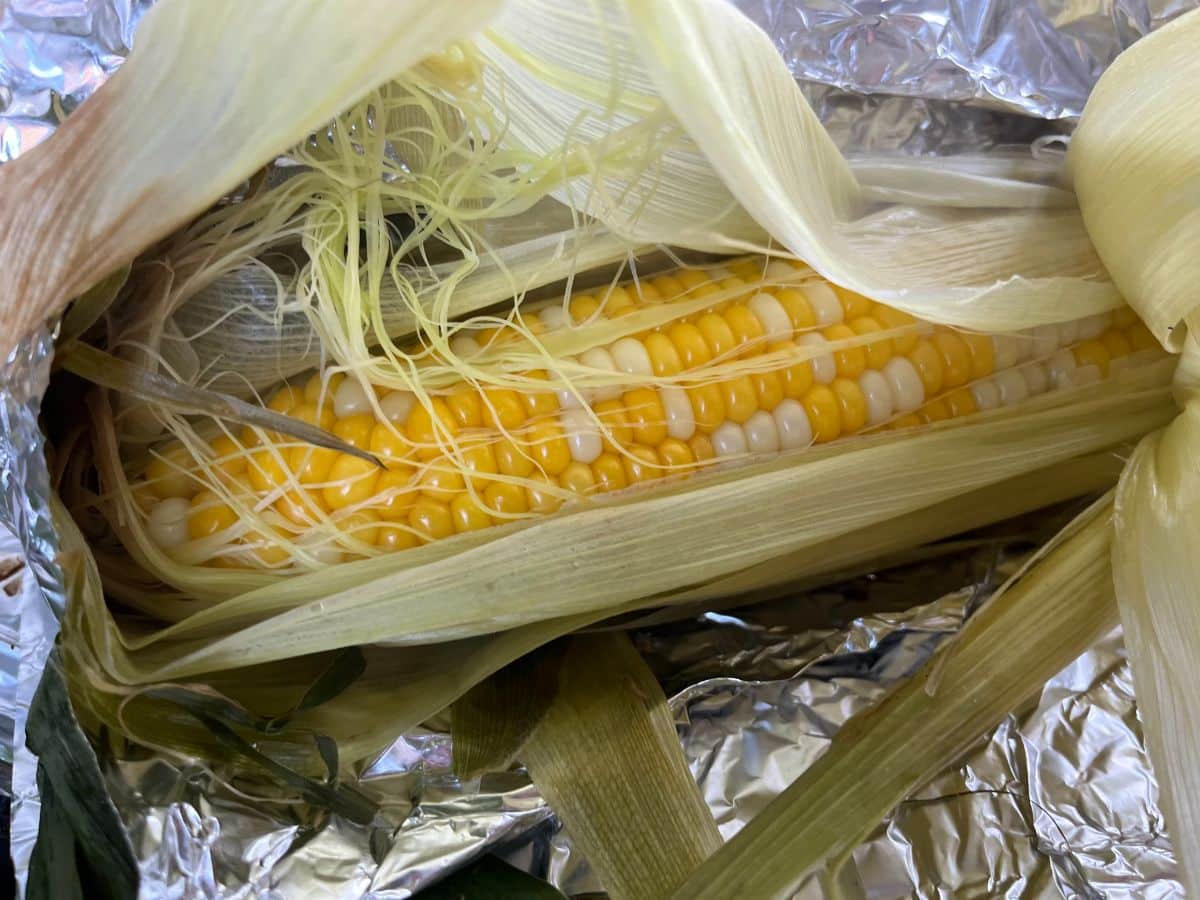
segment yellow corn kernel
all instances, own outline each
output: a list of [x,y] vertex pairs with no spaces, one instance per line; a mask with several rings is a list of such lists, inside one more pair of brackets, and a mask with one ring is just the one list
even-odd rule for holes
[[620,456],[612,453],[602,453],[591,465],[596,482],[600,487],[601,491],[607,492],[619,490],[627,486],[627,479],[624,467]]
[[697,428],[704,433],[710,433],[726,420],[726,415],[724,399],[721,385],[713,383],[695,385],[685,389],[691,403]]
[[1153,334],[1143,322],[1138,321],[1127,329],[1125,333],[1130,342],[1132,348],[1134,352],[1148,349],[1160,349],[1160,344]]
[[590,466],[584,463],[572,461],[559,477],[560,486],[578,495],[585,495],[594,491],[596,486],[596,478]]
[[[778,372],[781,381],[785,397],[798,400],[802,398],[813,384],[814,378],[811,363],[807,360],[782,367]],[[792,341],[781,341],[770,345],[769,350],[790,356],[798,353],[798,349]]]
[[762,280],[764,272],[764,261],[759,258],[748,258],[726,264],[726,268],[736,277],[746,282],[756,282]]
[[422,495],[414,502],[408,514],[408,524],[422,540],[432,541],[448,537],[454,533],[454,523],[448,504]]
[[517,392],[509,389],[489,388],[484,391],[482,412],[485,426],[510,433],[523,425],[527,418],[526,410]]
[[[748,376],[740,376],[725,380],[720,383],[726,418],[740,425],[746,422],[758,409],[757,396],[754,385]],[[656,444],[661,441],[655,441],[650,443]]]
[[528,477],[534,470],[535,466],[526,449],[518,445],[508,438],[503,437],[496,441],[493,447],[499,470],[502,474],[522,478]]
[[755,389],[758,408],[772,412],[784,398],[784,383],[780,371],[768,371],[751,375],[750,377]]
[[959,336],[967,346],[971,357],[970,366],[970,380],[972,381],[987,377],[995,371],[994,350],[994,342],[991,335],[965,332],[960,332]]
[[368,444],[368,450],[390,468],[404,464],[413,448],[403,431],[390,423],[382,422],[374,425]]
[[335,510],[363,503],[373,495],[382,471],[373,462],[346,454],[340,454],[331,467],[329,474],[330,485],[322,490],[322,497],[331,509]]
[[192,499],[187,524],[189,536],[194,540],[206,537],[225,530],[236,524],[238,517],[234,510],[226,504],[213,492],[205,490],[200,492]]
[[738,348],[737,340],[725,318],[718,314],[709,312],[701,316],[696,325],[703,336],[712,359],[718,359],[730,355]]
[[1078,366],[1096,365],[1103,376],[1107,376],[1110,359],[1110,355],[1104,344],[1097,340],[1088,340],[1076,345],[1072,350]]
[[414,485],[414,471],[407,466],[402,469],[391,469],[381,472],[375,486],[375,494],[371,506],[382,519],[398,522],[406,521],[410,509],[419,495],[419,485]]
[[522,442],[528,449],[529,455],[540,470],[550,476],[556,476],[562,473],[572,460],[571,454],[564,430],[557,420],[551,419],[533,423],[524,436]]
[[1099,339],[1106,349],[1113,360],[1130,355],[1132,348],[1131,343],[1122,330],[1110,329],[1102,334]]
[[636,311],[637,307],[634,297],[623,287],[617,286],[608,290],[603,298],[603,307],[607,318],[614,318]]
[[282,543],[278,536],[271,533],[253,532],[247,532],[239,543],[245,546],[245,550],[238,552],[247,554],[254,562],[263,567],[274,568],[280,567],[291,561],[291,554]]
[[290,417],[325,430],[329,430],[335,425],[335,415],[329,404],[319,407],[314,403],[306,401],[296,407],[289,413]]
[[160,499],[175,498],[191,498],[199,489],[199,484],[189,473],[194,461],[189,453],[182,444],[175,442],[153,457],[145,470],[145,474],[150,492]]
[[677,374],[683,370],[683,364],[680,355],[673,342],[667,335],[657,332],[649,333],[644,339],[643,343],[651,362],[652,370],[657,377],[668,377]]
[[581,325],[586,323],[600,310],[600,303],[592,295],[574,295],[569,302],[569,311],[574,325]]
[[689,369],[700,367],[711,361],[712,354],[702,332],[696,325],[686,322],[680,322],[671,325],[665,333],[674,346],[684,368]]
[[304,392],[290,385],[284,385],[275,392],[267,404],[267,409],[286,414],[304,401]]
[[362,510],[341,518],[336,521],[337,528],[348,537],[354,540],[373,547],[378,544],[381,527],[380,517],[373,511],[369,510]]
[[816,319],[810,303],[801,291],[793,288],[783,288],[772,291],[773,296],[778,300],[788,314],[794,331],[798,332],[808,330],[816,327]]
[[404,427],[404,432],[410,443],[415,445],[417,454],[421,459],[432,459],[442,454],[441,446],[448,438],[452,439],[457,436],[459,430],[457,422],[445,401],[437,396],[429,399],[429,405],[421,404],[414,406]]
[[663,474],[673,474],[691,469],[694,465],[696,460],[693,450],[687,443],[675,438],[669,438],[657,446],[658,461],[663,467]]
[[711,283],[711,278],[705,271],[698,269],[683,268],[676,271],[675,276],[685,289],[690,290]]
[[498,463],[495,453],[495,441],[473,443],[462,448],[461,452],[463,468],[471,485],[477,490],[482,490],[486,484],[498,471]]
[[765,332],[761,322],[748,307],[742,304],[732,304],[722,314],[729,326],[737,343],[739,354],[743,356],[754,355],[762,352]]
[[422,472],[418,482],[423,495],[448,503],[456,496],[465,490],[465,480],[460,470],[447,459],[443,458],[434,462]]
[[[861,346],[844,347],[833,352],[838,375],[844,378],[855,379],[862,375],[867,366],[867,354],[865,348]],[[846,324],[837,324],[824,329],[823,334],[826,339],[831,342],[857,339],[857,333]]]
[[682,281],[670,274],[663,274],[652,279],[650,283],[658,292],[664,300],[669,301],[679,298],[685,292],[686,287]]
[[214,459],[213,464],[220,474],[229,478],[235,478],[244,474],[247,468],[247,461],[242,446],[232,438],[227,435],[220,435],[212,441],[210,445]]
[[973,414],[979,410],[973,394],[967,388],[960,388],[947,394],[943,399],[950,416],[954,418]]
[[946,420],[951,418],[951,413],[947,403],[941,398],[937,398],[923,405],[916,413],[921,422],[927,424]]
[[336,421],[332,429],[333,434],[346,443],[359,449],[365,449],[369,446],[373,430],[376,424],[374,416],[368,413],[359,413]]
[[320,521],[322,515],[326,515],[331,511],[320,492],[301,488],[286,491],[274,504],[274,508],[292,522],[301,526],[310,526]]
[[856,381],[846,378],[838,377],[832,382],[831,387],[838,401],[842,434],[851,434],[857,432],[865,425],[867,418],[867,402],[863,392]]
[[284,452],[288,466],[300,483],[306,485],[323,483],[328,481],[333,464],[340,455],[339,451],[307,445],[298,445]]
[[844,319],[848,321],[869,315],[874,303],[868,298],[849,289],[829,282],[843,308],[844,312]]
[[666,414],[657,390],[650,388],[638,388],[625,392],[622,399],[625,409],[625,417],[632,431],[633,440],[644,445],[655,446],[667,437]]
[[657,478],[662,472],[658,460],[658,456],[653,448],[641,445],[630,446],[628,453],[622,457],[622,461],[628,483],[633,484]]
[[[551,391],[526,390],[519,392],[519,396],[529,417],[532,418],[553,415],[559,411],[559,403],[555,394]],[[549,381],[548,373],[541,370],[526,372],[526,377],[538,381]]]
[[[877,303],[872,307],[871,314],[876,320],[880,322],[885,330],[892,330],[914,325],[917,320],[912,316],[899,310]],[[919,337],[915,330],[892,337],[894,350],[897,355],[905,355],[912,351],[916,345]]]
[[909,413],[894,419],[888,424],[888,428],[894,430],[906,429],[920,426],[925,423],[914,413]]
[[925,389],[925,396],[929,397],[937,394],[941,391],[944,380],[944,365],[941,355],[930,341],[921,339],[907,355],[919,374]]
[[528,501],[523,485],[506,482],[492,482],[485,490],[483,494],[485,508],[492,514],[501,517],[522,514],[528,512]]
[[455,532],[460,533],[482,529],[492,526],[495,522],[480,505],[481,499],[466,493],[459,493],[450,503],[449,508]]
[[267,493],[290,480],[290,473],[286,466],[286,450],[266,447],[251,454],[247,475],[250,484],[258,493]]
[[557,510],[563,503],[562,498],[552,489],[556,482],[552,478],[542,473],[535,473],[524,487],[526,498],[526,504],[529,511],[541,515],[547,515]]
[[411,548],[419,545],[420,541],[412,530],[390,523],[385,523],[378,528],[377,545],[379,549],[388,552]]
[[304,387],[304,400],[308,403],[316,405],[319,399],[328,401],[335,393],[345,377],[344,373],[334,373],[325,381],[323,374],[318,372],[309,378]]
[[705,433],[698,432],[687,442],[697,463],[703,463],[716,458],[715,450],[709,437]]
[[656,287],[647,280],[641,279],[636,283],[635,291],[639,302],[646,305],[661,303],[667,299],[662,294]]
[[815,442],[820,443],[828,442],[837,438],[841,432],[840,403],[832,389],[825,385],[819,384],[813,386],[803,398],[802,403],[810,421]]
[[622,447],[633,442],[633,433],[626,415],[624,403],[620,400],[598,401],[592,408],[603,428],[601,433],[605,449],[611,451],[618,451]]
[[951,331],[939,331],[932,336],[932,344],[939,354],[943,364],[943,388],[948,389],[956,388],[970,381],[972,360],[969,347],[958,333]]
[[[891,358],[893,354],[893,345],[891,339],[880,339],[867,344],[863,348],[866,355],[866,364],[869,369],[881,370]],[[869,335],[882,330],[883,326],[877,319],[868,315],[862,315],[849,320],[848,327],[860,336]]]
[[445,398],[445,402],[455,422],[462,429],[483,427],[482,403],[479,391],[474,384],[464,382],[455,386]]

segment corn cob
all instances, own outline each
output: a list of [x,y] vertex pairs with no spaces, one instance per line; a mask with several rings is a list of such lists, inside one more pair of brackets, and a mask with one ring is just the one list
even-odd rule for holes
[[302,385],[283,384],[267,401],[269,408],[331,431],[343,441],[374,454],[383,465],[247,427],[237,436],[224,430],[194,455],[177,442],[155,455],[135,484],[151,538],[169,553],[212,565],[287,569],[297,564],[319,565],[395,551],[528,516],[552,513],[565,503],[743,458],[795,451],[862,433],[911,428],[1019,403],[1033,395],[1101,380],[1114,367],[1159,357],[1159,345],[1129,309],[1011,335],[982,335],[936,326],[833,285],[798,264],[759,258],[712,269],[689,268],[544,305],[517,327],[463,328],[450,343],[451,355],[485,365],[487,356],[660,306],[670,313],[657,327],[585,349],[568,362],[608,378],[589,388],[545,371],[524,371],[529,390],[483,385],[469,378],[425,394],[371,387],[340,372],[317,372]]

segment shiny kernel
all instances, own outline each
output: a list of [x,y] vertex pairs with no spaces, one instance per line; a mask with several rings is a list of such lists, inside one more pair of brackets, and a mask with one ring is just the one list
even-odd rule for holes
[[267,404],[267,409],[286,414],[304,401],[304,392],[290,385],[285,385],[274,393]]
[[763,351],[765,340],[765,330],[762,323],[746,305],[740,304],[733,304],[724,311],[723,315],[731,330],[737,343],[739,354],[743,356],[754,355]]
[[785,398],[783,378],[778,370],[752,374],[750,378],[755,388],[758,408],[771,412]]
[[603,298],[603,306],[606,317],[615,318],[627,314],[636,310],[637,306],[634,297],[623,287],[617,286],[610,289]]
[[909,413],[893,419],[889,424],[888,429],[895,430],[908,429],[918,427],[924,424],[921,418],[914,413]]
[[927,397],[937,394],[942,388],[944,381],[944,365],[941,355],[930,341],[921,339],[907,355],[921,379]]
[[527,507],[530,512],[541,515],[547,515],[557,510],[563,504],[563,499],[553,488],[556,482],[551,477],[542,473],[536,473],[524,487]]
[[951,417],[956,418],[973,414],[978,411],[978,405],[969,389],[965,388],[960,388],[947,394],[943,399]]
[[721,384],[708,383],[697,385],[687,388],[686,392],[691,403],[697,428],[704,433],[712,433],[726,418],[726,413]]
[[841,434],[840,403],[837,396],[829,386],[818,384],[811,388],[802,401],[810,422],[815,442],[820,443],[832,441]]
[[835,293],[844,310],[845,320],[855,319],[869,315],[874,304],[870,299],[847,288],[831,283]]
[[691,289],[711,283],[711,278],[707,273],[699,269],[682,268],[676,271],[675,276],[685,289]]
[[657,390],[650,388],[638,388],[626,392],[622,399],[625,409],[625,417],[632,431],[634,442],[650,446],[655,446],[665,440],[668,435],[666,423],[666,414]]
[[254,490],[260,493],[267,493],[288,481],[291,475],[285,466],[286,450],[277,450],[273,448],[264,448],[252,453],[247,473],[248,479]]
[[461,533],[478,530],[489,527],[494,524],[494,519],[480,506],[481,500],[466,493],[461,493],[452,500],[449,507],[455,533]]
[[396,427],[390,423],[378,423],[373,427],[368,445],[369,452],[381,460],[389,468],[399,465],[406,461],[413,448],[401,428],[398,433]]
[[664,467],[661,474],[675,474],[682,471],[686,471],[694,466],[696,459],[692,449],[686,442],[673,438],[669,438],[656,447],[659,464]]
[[438,540],[454,534],[454,523],[448,504],[426,497],[419,497],[408,512],[408,523],[424,541]]
[[[871,314],[886,330],[898,329],[913,326],[917,321],[914,317],[902,311],[877,303],[872,307]],[[917,331],[914,329],[892,337],[894,352],[898,355],[903,355],[913,351],[919,339]]]
[[594,461],[591,465],[595,480],[601,491],[607,492],[619,490],[627,486],[628,482],[621,456],[611,453],[604,453]]
[[322,515],[330,513],[330,509],[319,491],[304,489],[293,489],[285,492],[273,505],[275,509],[296,525],[305,526],[311,526],[320,521]]
[[385,523],[379,527],[376,545],[379,549],[388,552],[412,548],[419,545],[420,541],[413,531],[395,524]]
[[656,376],[667,377],[677,374],[683,370],[683,363],[673,341],[665,334],[655,332],[645,336],[643,342],[650,359],[653,372]]
[[686,288],[682,281],[670,274],[664,274],[651,279],[650,283],[658,292],[664,301],[670,301],[678,298],[685,292]]
[[633,442],[633,433],[626,415],[624,403],[620,400],[609,400],[596,403],[592,408],[603,428],[601,434],[605,450],[618,451],[620,448]]
[[533,423],[522,439],[522,443],[528,448],[528,453],[540,470],[550,476],[557,476],[565,470],[572,460],[571,453],[564,429],[556,419]]
[[1133,349],[1130,341],[1123,331],[1111,329],[1101,335],[1099,339],[1109,353],[1111,359],[1117,359],[1130,355]]
[[354,541],[373,546],[378,545],[381,525],[379,516],[375,512],[368,510],[362,510],[334,521],[338,530]]
[[187,472],[193,467],[193,459],[184,446],[177,441],[158,453],[148,464],[145,473],[149,489],[159,499],[177,498],[191,498],[197,491],[200,485]]
[[302,445],[280,451],[285,454],[289,469],[294,473],[298,482],[303,485],[320,484],[328,481],[330,472],[336,460],[341,454],[336,450],[308,445]]
[[640,445],[634,445],[622,459],[628,484],[634,484],[659,477],[662,473],[655,450],[651,447]]
[[810,304],[802,291],[792,288],[784,288],[772,291],[773,296],[778,300],[788,314],[794,331],[804,331],[816,327],[816,316]]
[[413,484],[414,471],[407,467],[403,470],[390,469],[381,473],[375,485],[375,497],[371,506],[382,519],[399,522],[407,520],[409,510],[419,495],[419,488]]
[[740,425],[747,421],[758,408],[758,400],[754,385],[749,376],[740,376],[720,382],[726,418]]
[[585,495],[594,491],[596,486],[596,478],[591,466],[580,462],[572,461],[559,477],[560,486],[576,494]]
[[238,517],[235,511],[221,500],[214,492],[205,490],[199,493],[192,499],[187,524],[188,536],[194,540],[204,538],[225,530],[236,524]]
[[472,485],[477,490],[481,490],[490,478],[498,472],[498,465],[493,442],[481,442],[462,447],[461,452],[463,468]]
[[917,415],[921,422],[927,424],[946,420],[951,418],[951,413],[946,402],[942,398],[938,398],[927,403],[917,411]]
[[588,322],[600,310],[600,302],[595,298],[587,294],[573,296],[569,303],[569,311],[574,325],[582,325]]
[[370,461],[346,454],[341,454],[334,462],[329,474],[330,485],[322,490],[322,497],[331,509],[335,510],[362,503],[372,496],[382,471]]
[[326,380],[320,372],[310,377],[304,388],[304,401],[315,405],[319,399],[325,404],[329,404],[333,395],[340,386],[345,377],[344,373],[335,373]]
[[[785,398],[798,399],[802,398],[813,384],[814,376],[810,361],[806,360],[801,362],[785,366],[778,371]],[[769,351],[789,355],[793,355],[799,351],[796,345],[790,341],[776,342],[768,347]]]
[[428,407],[423,404],[414,407],[404,427],[404,432],[410,443],[416,446],[418,456],[424,459],[431,459],[442,454],[441,446],[447,439],[455,437],[459,430],[458,425],[445,401],[437,397],[432,397]]
[[510,476],[526,478],[534,471],[535,465],[529,454],[528,449],[518,445],[511,438],[502,437],[493,444],[494,453],[500,473]]
[[712,354],[701,330],[694,324],[684,322],[672,324],[665,333],[674,346],[684,369],[690,369],[696,368],[711,362]]
[[727,268],[734,276],[747,282],[756,282],[762,280],[764,271],[764,263],[762,259],[756,257],[739,260],[728,264]]
[[1097,367],[1103,376],[1107,376],[1111,357],[1105,345],[1098,340],[1093,339],[1081,342],[1071,349],[1079,367],[1093,365]]
[[867,404],[865,396],[857,381],[846,378],[836,378],[830,386],[838,399],[842,434],[851,434],[858,431],[867,423]]
[[[834,351],[834,359],[838,376],[847,379],[857,379],[867,368],[867,354],[865,348],[860,345],[845,347]],[[831,342],[857,339],[857,333],[846,324],[836,324],[823,330],[823,336]]]
[[455,386],[445,398],[445,403],[458,427],[462,429],[483,427],[483,412],[480,392],[476,386],[467,381]]
[[[889,339],[879,339],[867,344],[863,348],[866,354],[866,364],[868,368],[878,370],[883,368],[893,355],[893,342]],[[878,320],[871,316],[859,316],[849,321],[848,326],[859,336],[869,335],[882,330],[883,326]]]
[[332,430],[333,434],[346,443],[359,449],[368,449],[371,437],[376,424],[374,416],[368,413],[359,413],[336,421]]
[[970,356],[970,375],[969,380],[974,381],[990,376],[995,370],[994,345],[991,335],[965,332],[960,332],[959,336],[967,346]]
[[971,378],[972,356],[968,345],[958,333],[951,331],[939,331],[932,336],[932,344],[940,355],[943,365],[943,388],[948,389],[957,388],[967,383]]
[[258,532],[247,532],[239,543],[247,548],[243,551],[256,563],[267,568],[277,568],[290,561],[291,557],[289,552],[276,535],[271,533],[265,534]]
[[315,403],[305,402],[294,408],[288,415],[293,418],[328,431],[334,426],[336,420],[332,408],[328,405],[318,407]]
[[523,425],[527,418],[525,407],[516,391],[496,388],[489,388],[484,391],[483,406],[483,418],[486,426],[499,430],[511,432]]
[[688,441],[688,445],[697,463],[703,463],[715,459],[716,455],[711,439],[708,435],[701,433],[697,433]]
[[719,359],[731,355],[738,347],[738,342],[732,330],[724,317],[715,313],[706,313],[697,321],[696,326],[702,334],[712,359]]
[[[518,392],[527,413],[530,418],[553,415],[559,411],[559,404],[555,393],[551,391],[526,390]],[[526,373],[526,377],[538,381],[549,381],[549,376],[545,371],[537,370]]]
[[421,473],[418,483],[422,494],[437,500],[448,503],[456,496],[465,491],[465,480],[462,473],[453,463],[446,459],[442,459],[434,462]]
[[638,301],[645,305],[649,305],[661,303],[666,299],[658,289],[648,281],[644,280],[640,280],[636,285],[635,291]]
[[522,485],[506,482],[494,482],[485,489],[483,496],[485,508],[491,513],[500,516],[521,514],[528,511],[528,498]]

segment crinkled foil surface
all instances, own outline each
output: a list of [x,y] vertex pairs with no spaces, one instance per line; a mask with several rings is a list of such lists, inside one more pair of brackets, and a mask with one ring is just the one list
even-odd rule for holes
[[[1181,897],[1118,632],[1048,682],[1037,703],[981,739],[967,759],[904,802],[854,854],[845,889],[846,897]],[[360,774],[361,786],[383,802],[384,815],[372,828],[239,794],[199,765],[189,768],[156,756],[105,761],[108,784],[140,863],[144,897],[405,897],[489,848],[574,895],[600,890],[594,876],[521,771],[503,772],[462,784],[450,774],[450,737],[434,730],[404,735]],[[732,835],[815,759],[841,724],[926,660],[1029,549],[1024,545],[992,540],[932,568],[858,579],[824,591],[636,632],[637,641],[668,689],[685,752],[724,835]],[[738,0],[771,35],[839,144],[849,153],[952,153],[985,150],[1068,130],[1096,79],[1122,48],[1192,6],[1197,0]],[[0,765],[13,795],[12,852],[21,874],[37,832],[36,762],[24,745],[24,721],[64,605],[48,511],[48,479],[36,419],[52,352],[52,335],[39,333],[0,366],[0,521],[10,529],[0,537]],[[31,149],[121,63],[149,0],[0,0],[0,163]]]

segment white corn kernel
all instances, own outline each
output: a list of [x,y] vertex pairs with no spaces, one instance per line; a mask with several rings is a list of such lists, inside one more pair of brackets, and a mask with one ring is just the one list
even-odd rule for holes
[[455,356],[461,359],[468,359],[476,355],[481,351],[481,347],[474,337],[467,335],[457,335],[450,340],[449,345],[451,353]]
[[790,318],[787,312],[777,299],[769,294],[758,293],[749,300],[748,307],[761,324],[768,340],[785,340],[790,338],[792,334],[792,327]]
[[800,289],[811,306],[818,326],[825,327],[842,322],[844,315],[844,310],[836,294],[830,286],[822,281],[802,286]]
[[549,331],[559,330],[568,326],[572,321],[560,303],[556,302],[543,307],[538,313],[538,318],[544,327]]
[[813,443],[813,434],[810,421],[802,404],[796,400],[788,398],[781,401],[772,412],[776,425],[781,448],[785,450],[807,447]]
[[868,369],[859,377],[859,385],[867,402],[867,425],[878,425],[890,419],[894,410],[894,402],[892,390],[887,379],[879,371]]
[[992,378],[975,381],[969,388],[979,410],[986,411],[997,408],[1000,404],[1000,395],[996,384]]
[[778,259],[772,259],[768,261],[765,270],[765,276],[767,280],[774,282],[785,282],[795,280],[798,275],[797,270],[786,261]]
[[[836,377],[836,363],[831,353],[824,353],[813,357],[809,360],[815,382],[823,384],[830,384]],[[821,335],[814,332],[805,332],[795,337],[797,346],[816,347],[828,347],[828,341]]]
[[1064,348],[1057,351],[1051,356],[1046,365],[1049,383],[1054,389],[1061,389],[1073,385],[1073,373],[1077,367],[1077,363],[1071,350]]
[[1017,343],[1018,339],[1010,335],[998,334],[993,336],[994,370],[1001,371],[1009,369],[1016,365],[1020,352]]
[[992,377],[998,390],[1001,404],[1007,406],[1014,405],[1028,398],[1030,389],[1020,371],[1014,368],[999,372]]
[[765,453],[778,451],[780,447],[780,438],[775,420],[771,414],[764,410],[758,410],[742,425],[749,451],[753,453]]
[[711,442],[716,455],[721,458],[746,454],[748,450],[748,444],[745,432],[741,426],[731,421],[726,421],[716,428],[711,435]]
[[155,543],[165,549],[176,548],[189,540],[188,525],[188,518],[190,507],[189,501],[183,498],[175,497],[162,500],[151,509],[148,518],[148,530]]
[[1049,386],[1047,373],[1044,365],[1036,361],[1025,364],[1018,369],[1025,381],[1030,395],[1035,396],[1046,392]]
[[925,401],[924,383],[912,362],[905,356],[894,356],[881,370],[891,389],[893,405],[896,411],[904,413],[910,412],[920,407]]
[[370,411],[369,399],[366,391],[358,380],[348,376],[340,384],[334,394],[333,403],[335,417],[340,419]]
[[635,339],[626,337],[619,340],[612,344],[609,350],[617,370],[636,376],[651,376],[653,372],[651,360],[642,342]]
[[664,409],[668,434],[674,438],[685,441],[689,440],[694,434],[696,429],[694,411],[689,398],[684,389],[676,385],[666,385],[659,389],[660,400]]
[[1051,356],[1059,347],[1059,339],[1060,329],[1056,324],[1037,326],[1032,331],[1034,345],[1033,358],[1040,360],[1044,360]]
[[[586,367],[606,372],[617,372],[617,366],[611,354],[603,347],[594,347],[583,352],[578,358],[579,363]],[[608,400],[619,399],[624,391],[620,385],[614,385],[591,388],[591,395],[596,402]]]
[[595,461],[601,454],[603,446],[599,427],[588,410],[573,408],[560,411],[560,421],[564,430],[572,458],[578,462],[589,464]]
[[380,401],[380,409],[387,420],[396,425],[401,425],[405,423],[415,404],[416,400],[415,396],[412,392],[403,390],[389,392]]

